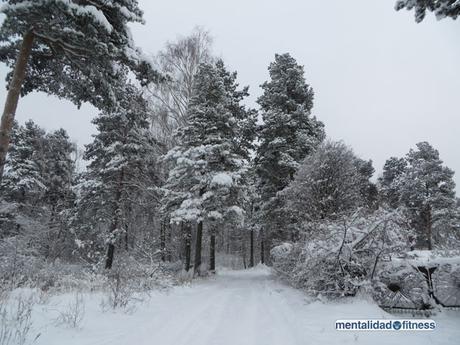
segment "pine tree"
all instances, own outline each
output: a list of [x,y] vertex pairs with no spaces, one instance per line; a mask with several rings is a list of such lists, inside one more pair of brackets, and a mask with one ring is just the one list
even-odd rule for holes
[[418,233],[418,246],[431,250],[433,246],[432,240],[433,236],[433,229],[436,225],[436,222],[444,217],[449,210],[454,208],[456,203],[455,194],[455,184],[453,180],[454,171],[444,166],[442,161],[439,156],[439,152],[435,149],[427,142],[421,142],[417,144],[417,150],[411,149],[407,155],[406,160],[408,165],[404,174],[399,177],[395,183],[400,190],[400,199],[410,213],[413,223]]
[[3,185],[4,195],[9,195],[10,199],[16,202],[36,205],[43,197],[47,189],[44,173],[46,167],[45,156],[45,131],[31,120],[26,122],[24,126],[15,125],[13,141],[13,145],[8,157],[8,162],[7,169]]
[[[284,230],[286,225],[286,217],[282,215],[283,206],[281,198],[277,198],[277,193],[283,190],[292,181],[301,161],[317,147],[324,137],[324,125],[310,114],[313,107],[313,89],[305,82],[304,69],[288,54],[275,55],[275,61],[270,64],[269,68],[270,80],[262,84],[263,94],[258,100],[261,110],[263,123],[258,130],[258,138],[260,143],[255,160],[256,170],[259,180],[262,206],[261,210],[266,240],[269,245],[273,237],[284,240],[295,235]],[[269,234],[277,228],[277,233]]]
[[142,22],[142,12],[138,7],[137,0],[118,0],[66,1],[54,0],[46,1],[6,0],[1,11],[6,15],[0,28],[0,40],[3,44],[0,49],[0,59],[13,69],[8,77],[9,89],[0,127],[0,181],[3,175],[4,163],[9,143],[11,130],[20,93],[25,94],[35,91],[40,91],[70,100],[79,106],[87,101],[100,109],[109,109],[117,105],[117,86],[122,76],[129,71],[135,72],[143,83],[159,77],[139,50],[134,46],[128,26],[132,22]]
[[380,196],[382,201],[386,203],[393,208],[397,208],[400,204],[400,191],[396,183],[395,183],[401,175],[405,173],[407,166],[407,162],[404,158],[390,157],[384,164],[382,176],[378,180],[380,191]]
[[46,190],[43,200],[49,211],[48,227],[46,245],[46,257],[54,259],[62,255],[70,253],[69,246],[70,239],[70,234],[67,230],[67,225],[68,215],[71,210],[74,199],[74,195],[72,189],[75,176],[75,165],[72,156],[75,150],[75,145],[71,142],[67,133],[64,129],[60,129],[50,133],[45,136],[45,144],[44,161],[45,169],[43,178]]
[[395,9],[398,11],[404,8],[408,10],[414,9],[415,13],[415,19],[417,23],[420,23],[425,17],[427,10],[434,13],[438,20],[449,17],[455,20],[460,14],[460,3],[455,0],[399,0],[396,2]]
[[[93,238],[87,241],[100,241],[94,251],[101,251],[102,239],[107,246],[107,253],[105,257],[105,268],[109,269],[113,266],[115,248],[123,243],[123,247],[128,249],[130,225],[128,221],[134,202],[140,202],[143,194],[149,185],[154,183],[151,173],[156,155],[156,147],[149,133],[148,128],[146,104],[138,90],[131,85],[127,85],[125,94],[116,110],[112,112],[103,112],[94,120],[98,133],[91,144],[87,145],[84,158],[90,162],[87,171],[79,185],[77,205],[79,216],[74,222],[74,226],[83,238],[88,238],[88,233],[84,230],[99,229]],[[132,199],[133,194],[138,197]]]
[[171,218],[173,222],[197,222],[196,243],[194,271],[199,274],[201,259],[201,240],[203,228],[203,221],[207,223],[210,236],[211,254],[210,270],[214,270],[215,235],[218,227],[226,217],[242,216],[242,211],[238,203],[242,182],[244,178],[245,162],[249,153],[249,140],[251,123],[255,124],[255,113],[244,108],[239,102],[247,95],[247,88],[237,92],[236,73],[227,73],[223,62],[219,61],[214,65],[202,63],[195,78],[193,95],[188,112],[188,125],[181,128],[178,133],[179,145],[169,151],[165,158],[173,165],[166,185],[165,205],[172,206]]

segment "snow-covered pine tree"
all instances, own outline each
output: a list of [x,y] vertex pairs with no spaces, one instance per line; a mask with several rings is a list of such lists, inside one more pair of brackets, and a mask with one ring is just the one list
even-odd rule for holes
[[178,130],[178,146],[169,151],[165,158],[172,165],[165,188],[167,192],[164,199],[165,207],[171,207],[171,221],[187,223],[197,222],[197,227],[194,271],[199,273],[201,262],[201,246],[203,225],[205,221],[210,235],[210,270],[215,269],[213,259],[215,248],[215,235],[223,220],[227,218],[242,217],[242,211],[238,200],[241,192],[249,149],[249,140],[251,123],[255,124],[255,111],[247,110],[239,103],[247,94],[247,89],[237,91],[236,74],[227,72],[222,60],[214,64],[201,64],[195,79],[194,89],[188,112],[188,124]]
[[67,133],[64,129],[60,129],[50,133],[45,136],[45,147],[44,158],[45,162],[44,183],[46,187],[46,191],[44,197],[44,202],[49,209],[49,217],[45,256],[52,260],[64,254],[69,254],[69,245],[70,237],[66,227],[69,213],[73,205],[74,196],[72,189],[75,176],[75,165],[72,156],[75,150],[75,145],[71,142]]
[[1,10],[5,17],[0,28],[0,60],[6,63],[13,71],[8,75],[9,89],[0,126],[0,181],[3,175],[4,162],[8,148],[11,131],[19,96],[34,91],[40,91],[70,100],[78,105],[88,102],[100,109],[108,109],[116,106],[118,96],[115,86],[127,71],[134,71],[142,82],[158,79],[158,75],[144,57],[139,49],[135,47],[127,23],[142,22],[142,13],[136,0],[84,0],[80,1],[44,0],[35,1],[17,0],[5,0]]
[[407,161],[403,158],[391,157],[385,161],[383,169],[382,176],[379,177],[378,182],[379,187],[380,191],[380,199],[391,207],[396,209],[400,204],[400,192],[399,188],[395,182],[401,175],[405,173],[407,165]]
[[404,8],[408,10],[414,9],[415,13],[415,19],[417,23],[420,23],[425,17],[427,10],[434,13],[438,20],[449,17],[455,20],[460,14],[460,3],[455,0],[399,0],[396,2],[395,9],[398,11]]
[[57,258],[68,258],[70,251],[66,250],[69,237],[64,225],[66,218],[62,212],[70,207],[71,179],[74,172],[73,162],[70,158],[73,148],[65,131],[61,130],[48,134],[31,120],[22,125],[15,124],[13,131],[12,144],[8,159],[0,197],[0,227],[2,231],[0,238],[4,239],[4,254],[8,256],[8,252],[18,259],[18,265],[28,265],[42,259],[53,260]]
[[396,179],[394,188],[400,189],[400,201],[408,210],[417,232],[418,237],[417,241],[419,247],[431,250],[433,247],[433,229],[440,231],[452,231],[452,227],[445,229],[437,229],[436,223],[446,217],[456,206],[455,185],[453,178],[454,172],[447,167],[443,166],[443,162],[439,156],[439,152],[435,149],[427,142],[419,142],[416,150],[411,149],[406,156],[407,166],[404,173]]
[[[274,62],[269,65],[270,80],[262,84],[263,94],[258,100],[261,110],[263,123],[258,130],[258,137],[260,142],[255,160],[256,170],[259,180],[262,205],[261,206],[263,228],[268,246],[273,237],[284,240],[293,236],[284,230],[286,219],[281,214],[283,208],[281,199],[277,197],[277,193],[284,189],[293,179],[301,161],[321,143],[325,136],[323,123],[311,115],[314,94],[312,88],[305,82],[304,69],[290,54],[277,55]],[[275,228],[278,233],[274,234]]]
[[6,196],[14,202],[35,205],[42,199],[46,191],[46,183],[44,173],[46,168],[45,155],[45,131],[37,125],[31,119],[22,126],[16,124],[14,132],[12,149],[9,151],[7,168],[2,188],[3,189],[2,196]]
[[[91,245],[97,254],[101,252],[103,246],[107,245],[107,252],[105,258],[105,268],[109,269],[113,266],[115,247],[122,245],[127,249],[131,240],[130,236],[132,215],[130,213],[155,183],[152,169],[154,169],[157,150],[148,128],[146,103],[141,94],[134,86],[128,84],[125,89],[125,93],[115,111],[103,112],[93,120],[97,127],[98,133],[91,144],[87,145],[84,158],[90,162],[86,172],[77,189],[77,205],[78,217],[74,219],[74,228],[77,233],[78,241],[82,246]],[[94,228],[96,233],[92,232]]]

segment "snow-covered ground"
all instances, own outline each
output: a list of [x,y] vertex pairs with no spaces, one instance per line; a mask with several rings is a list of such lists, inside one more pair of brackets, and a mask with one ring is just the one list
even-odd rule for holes
[[444,312],[433,317],[437,322],[437,330],[430,332],[337,332],[333,326],[336,319],[393,318],[407,318],[407,316],[393,316],[383,311],[372,303],[364,300],[351,300],[338,303],[312,301],[301,292],[285,285],[272,276],[268,268],[262,266],[250,270],[242,271],[220,271],[216,277],[196,281],[191,285],[174,288],[166,292],[154,292],[149,299],[139,303],[134,311],[102,311],[100,306],[101,294],[85,295],[86,307],[85,317],[79,330],[56,325],[55,320],[59,310],[71,299],[71,295],[54,296],[48,303],[36,306],[33,314],[34,328],[30,335],[32,339],[40,333],[34,344],[53,345],[195,345],[240,345],[347,344],[418,344],[459,344],[460,334],[460,312]]

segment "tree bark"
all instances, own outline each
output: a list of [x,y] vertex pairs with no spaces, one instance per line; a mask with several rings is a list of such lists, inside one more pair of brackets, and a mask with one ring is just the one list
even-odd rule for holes
[[202,242],[203,226],[203,222],[199,221],[197,225],[196,232],[196,241],[195,250],[194,271],[194,275],[196,274],[200,275],[200,269],[202,257]]
[[249,267],[254,267],[254,233],[253,229],[251,229],[250,234],[250,254],[249,263]]
[[428,250],[432,250],[432,213],[431,206],[427,206],[426,215],[426,230],[427,242],[427,246]]
[[29,57],[30,57],[34,39],[34,35],[32,31],[28,31],[24,36],[16,62],[6,100],[0,124],[0,184],[2,180],[4,171],[6,157],[10,141],[11,133],[22,86],[26,75],[26,71]]
[[166,261],[166,236],[165,232],[166,228],[164,220],[162,219],[160,223],[160,245],[161,257],[161,261],[164,262]]
[[168,229],[167,236],[167,246],[166,253],[167,261],[170,262],[172,261],[172,226],[169,221],[169,219],[167,219],[167,231]]
[[115,238],[113,238],[113,234],[117,231],[120,223],[120,215],[121,213],[120,202],[122,195],[123,184],[124,178],[124,171],[122,168],[119,177],[118,187],[115,193],[115,206],[114,215],[111,226],[110,230],[110,234],[111,238],[108,244],[106,259],[105,265],[105,269],[111,269],[113,264],[114,255],[115,249]]
[[184,267],[187,272],[190,270],[191,260],[191,228],[190,224],[186,224],[182,223],[183,228],[185,225],[185,267]]
[[262,229],[261,234],[260,250],[261,264],[264,264],[265,262],[265,255],[264,240],[264,236],[263,231]]
[[215,248],[216,238],[215,231],[213,230],[211,230],[210,241],[210,256],[209,269],[211,273],[215,273]]

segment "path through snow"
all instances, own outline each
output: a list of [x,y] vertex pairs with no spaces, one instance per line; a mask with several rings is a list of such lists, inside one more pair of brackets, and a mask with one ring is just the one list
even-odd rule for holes
[[157,293],[134,312],[130,314],[119,312],[101,313],[96,296],[88,296],[85,321],[80,330],[65,329],[54,326],[45,326],[49,311],[43,309],[40,320],[43,324],[42,334],[36,344],[57,345],[237,345],[247,345],[368,344],[402,344],[407,345],[418,344],[457,344],[460,337],[460,317],[458,313],[450,312],[435,317],[439,328],[433,332],[337,332],[334,328],[335,319],[360,318],[396,318],[381,310],[372,303],[364,301],[352,301],[336,303],[328,303],[312,302],[302,293],[285,285],[272,276],[268,268],[259,267],[251,270],[241,271],[223,271],[214,277],[196,282],[192,286],[175,288],[167,293]]

